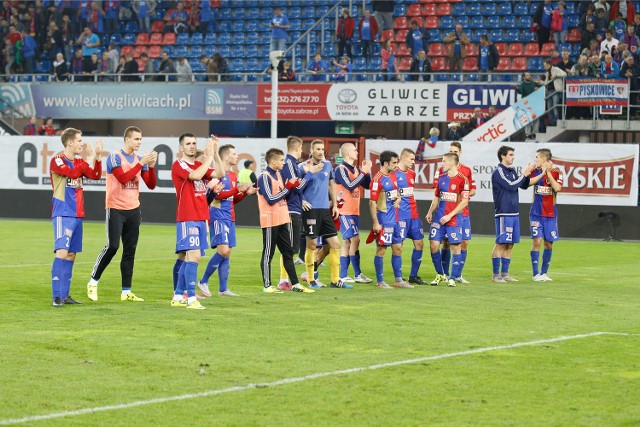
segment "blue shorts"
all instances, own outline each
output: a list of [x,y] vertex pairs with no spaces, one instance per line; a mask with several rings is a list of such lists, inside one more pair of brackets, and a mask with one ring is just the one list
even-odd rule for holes
[[211,248],[214,248],[219,245],[227,245],[230,247],[236,247],[236,231],[235,222],[224,220],[213,220],[209,225]]
[[423,224],[421,218],[413,218],[404,221],[405,223],[405,231],[403,235],[405,239],[418,240],[424,240]]
[[316,244],[317,248],[320,248],[327,244],[327,243],[324,237],[322,236],[318,236],[316,239]]
[[51,219],[54,229],[54,252],[60,249],[64,249],[71,253],[77,253],[82,252],[83,226],[82,218],[68,217],[57,216]]
[[400,225],[405,223],[403,220],[402,222],[391,224],[385,224],[381,226],[384,230],[384,238],[383,236],[384,245],[380,245],[376,239],[377,246],[390,246],[393,244],[400,244],[403,242],[404,226]]
[[472,236],[471,229],[470,221],[470,217],[468,216],[462,216],[462,224],[463,240],[471,240]]
[[554,242],[559,240],[559,236],[557,222],[557,218],[544,217],[535,215],[530,215],[530,228],[531,238],[543,238],[544,241],[549,242]]
[[519,218],[518,214],[513,216],[504,216],[496,217],[495,220],[496,238],[495,243],[500,244],[510,244],[519,243],[520,239],[520,233]]
[[355,215],[340,215],[339,219],[340,221],[340,231],[342,235],[343,240],[349,239],[355,236],[359,235],[359,216]]
[[188,221],[184,222],[178,222],[176,225],[176,253],[191,250],[200,250],[201,255],[204,255],[207,248],[207,221]]
[[463,239],[463,232],[462,227],[457,225],[453,226],[442,225],[439,223],[434,221],[431,225],[429,233],[429,241],[435,241],[442,242],[443,239],[447,239],[450,244],[460,244]]

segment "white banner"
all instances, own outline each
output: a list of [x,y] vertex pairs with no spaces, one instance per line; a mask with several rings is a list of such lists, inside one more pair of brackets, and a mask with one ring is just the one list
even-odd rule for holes
[[[635,144],[593,144],[559,143],[536,144],[528,143],[513,143],[509,145],[515,148],[515,166],[521,172],[528,162],[534,162],[536,149],[547,148],[551,150],[553,157],[552,162],[563,172],[564,187],[557,200],[559,204],[580,205],[595,205],[638,206],[638,170],[639,146]],[[492,202],[491,175],[498,163],[497,152],[499,145],[469,142],[464,144],[460,161],[472,169],[478,191],[472,201]],[[440,141],[434,149],[429,149],[424,154],[424,161],[415,163],[416,185],[414,193],[419,200],[431,200],[433,196],[432,184],[434,175],[441,162],[443,154],[448,152],[449,143]],[[392,150],[399,154],[404,147],[416,150],[417,141],[382,140],[366,140],[366,156],[376,163],[382,150]],[[519,191],[520,202],[527,203],[532,201],[532,191]],[[373,171],[378,171],[379,165],[375,165]]]
[[339,121],[381,121],[442,122],[446,121],[447,99],[447,83],[405,83],[400,85],[392,83],[359,83],[337,84],[332,85],[327,95],[327,109],[331,119]]
[[[0,189],[24,189],[51,190],[49,174],[49,165],[52,157],[64,150],[59,136],[54,137],[40,136],[9,136],[0,138],[0,149],[3,154],[0,158]],[[175,192],[171,178],[171,165],[178,157],[178,138],[144,138],[139,154],[152,150],[158,151],[159,155],[156,167],[158,174],[158,185],[154,192],[171,193]],[[269,139],[242,139],[220,138],[221,145],[228,144],[234,144],[239,155],[238,167],[233,170],[243,169],[243,162],[250,159],[256,163],[256,174],[260,173],[266,166],[264,158],[266,152],[269,148],[276,147],[286,152],[286,140],[279,140],[274,143]],[[90,191],[104,191],[104,181],[106,173],[106,158],[111,152],[121,149],[123,144],[123,137],[104,137],[103,166],[103,178],[97,182],[85,182],[84,189]],[[90,141],[94,144],[101,137],[93,137],[83,136],[84,142]],[[198,138],[199,147],[203,148],[208,138]],[[141,191],[150,191],[142,184]]]

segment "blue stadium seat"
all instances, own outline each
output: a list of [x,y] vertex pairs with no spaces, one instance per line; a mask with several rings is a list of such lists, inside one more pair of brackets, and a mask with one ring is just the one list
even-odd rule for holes
[[201,63],[197,56],[190,59],[188,61],[193,73],[201,73],[206,71],[206,67]]
[[223,20],[227,20],[231,19],[231,9],[226,7],[220,7],[218,13],[218,19]]
[[237,45],[232,45],[230,48],[230,52],[229,56],[232,57],[237,58],[241,58],[245,56],[244,49],[243,45],[239,45],[235,44]]
[[528,4],[526,3],[517,3],[514,8],[513,13],[514,15],[519,16],[529,15]]
[[321,18],[323,16],[327,13],[329,9],[328,6],[318,6],[315,11],[315,15],[317,18]]
[[245,67],[244,60],[240,58],[235,58],[229,61],[229,70],[232,71],[244,71]]
[[448,81],[449,79],[447,74],[439,73],[438,73],[434,75],[435,79],[435,81],[440,82]]
[[232,33],[232,37],[231,40],[232,44],[236,45],[240,45],[245,44],[246,40],[245,33],[243,32],[239,32],[237,33]]
[[462,80],[462,75],[457,73],[454,73],[450,75],[450,81],[459,82],[463,81]]
[[263,16],[263,19],[268,19],[270,22],[274,14],[273,9],[273,7],[267,6],[266,7],[262,7],[261,12],[261,16]]
[[368,71],[379,71],[382,64],[382,59],[379,57],[372,57],[369,64],[367,68]]
[[134,44],[136,39],[136,35],[133,33],[126,33],[122,39],[121,42],[122,45],[126,46],[130,46]]
[[176,46],[176,47],[173,53],[175,57],[183,56],[184,57],[188,57],[189,52],[187,46],[185,45],[179,45],[181,46]]
[[159,21],[163,20],[166,13],[167,12],[163,9],[156,8],[152,17],[152,21]]
[[470,41],[474,43],[479,43],[481,34],[482,35],[484,35],[488,34],[487,30],[483,28],[482,29],[478,29],[474,30],[471,34]]
[[570,49],[570,56],[574,59],[578,58],[581,52],[580,45],[579,43],[572,43]]
[[439,27],[445,29],[453,28],[454,26],[453,17],[449,16],[444,16],[440,18],[439,23]]
[[480,15],[481,15],[481,8],[479,3],[472,3],[468,5],[467,10],[467,15],[475,16]]
[[168,56],[171,57],[175,57],[175,47],[170,45],[166,45],[162,47],[163,51],[167,52]]
[[289,19],[297,19],[301,18],[301,8],[297,6],[293,6],[288,9],[288,10],[286,14]]
[[504,40],[507,42],[520,42],[520,34],[519,36],[520,30],[511,28],[506,31],[506,32]]
[[226,45],[228,46],[231,42],[231,34],[227,32],[223,33],[219,33],[218,38],[217,36],[216,44],[221,45]]
[[[246,18],[247,20],[256,20],[261,18],[260,8],[251,8],[247,10]],[[249,21],[246,23],[251,22]]]
[[204,47],[203,54],[208,57],[212,57],[217,51],[217,47],[213,45],[208,45]]
[[500,15],[505,16],[512,15],[512,7],[511,2],[507,1],[505,1],[500,3],[497,9],[497,14]]
[[484,17],[482,16],[472,16],[469,26],[469,28],[476,29],[484,28],[485,26]]
[[245,26],[245,31],[250,32],[257,32],[259,28],[258,25],[258,21],[254,20],[250,20],[252,21],[247,21],[247,22]]
[[198,45],[195,45],[190,48],[188,56],[190,58],[198,58],[203,54],[203,50],[202,46]]
[[430,38],[429,37],[429,42],[433,43],[434,42],[442,42],[442,37],[440,31],[436,29],[434,29],[428,31]]
[[365,71],[367,67],[366,61],[365,58],[361,57],[355,57],[353,61],[353,70],[356,71]]
[[526,43],[528,43],[536,41],[536,33],[532,32],[527,29],[528,30],[522,30],[520,34],[520,41]]
[[259,6],[260,3],[259,0],[245,0],[245,2],[244,2],[246,7],[250,7],[254,8]]
[[542,71],[544,70],[543,63],[543,58],[539,57],[533,57],[529,59],[528,65],[528,69],[532,71]]
[[225,58],[228,58],[230,55],[231,48],[228,44],[226,45],[222,45],[218,47],[218,53]]
[[260,54],[259,55],[259,50],[257,45],[247,45],[246,48],[245,56],[248,58],[257,58]]
[[533,24],[533,21],[531,16],[521,16],[523,17],[519,17],[516,24],[517,28],[529,29]]
[[207,33],[204,38],[203,40],[203,44],[207,45],[211,45],[216,43],[216,33]]
[[499,42],[503,42],[504,40],[503,33],[501,29],[492,29],[489,33],[489,40],[494,43]]
[[336,52],[333,44],[328,44],[330,45],[325,45],[322,54],[322,56],[329,58],[330,57],[334,57],[338,54]]
[[261,71],[260,69],[260,65],[257,58],[251,58],[247,59],[246,64],[245,66],[247,71]]
[[502,24],[503,28],[507,28],[511,29],[516,28],[516,17],[514,16],[504,16],[503,19]]
[[500,17],[496,15],[491,15],[486,18],[486,27],[490,29],[496,29],[501,28],[501,26]]
[[302,8],[301,13],[301,17],[304,18],[315,18],[315,8],[312,6],[306,6]]
[[110,37],[109,42],[109,44],[120,45],[122,41],[122,37],[121,34],[117,33],[113,33]]
[[379,56],[381,52],[381,49],[380,44],[376,43],[373,43],[372,46],[372,52],[373,56]]
[[465,4],[460,2],[461,3],[454,3],[452,7],[452,11],[451,15],[454,16],[461,16],[466,15],[466,8]]
[[246,41],[245,39],[246,44],[259,44],[260,38],[259,39],[259,35],[257,32],[253,31],[254,32],[247,32],[246,35]]
[[530,7],[528,15],[532,15],[531,16],[535,15],[537,8],[540,3],[533,1],[535,2],[530,2]]
[[260,62],[260,69],[265,70],[271,66],[271,63],[268,57],[264,58],[262,58]]
[[290,22],[290,30],[293,31],[301,31],[302,29],[302,20],[300,19],[291,19]]
[[245,31],[245,24],[243,20],[235,20],[231,22],[231,31],[236,32],[241,32]]
[[482,14],[486,16],[495,16],[497,13],[497,7],[495,2],[491,2],[489,3],[485,3],[482,8]]
[[[469,27],[469,17],[465,16],[460,16],[456,18],[455,23],[457,25],[462,25],[464,29]],[[443,17],[442,16],[441,21]]]
[[297,72],[301,71],[303,68],[303,63],[302,58],[296,57],[294,62],[293,65],[293,70]]
[[185,45],[189,43],[189,34],[187,33],[181,33],[177,35],[176,40],[176,45]]
[[573,14],[575,15],[569,15],[567,18],[568,23],[568,27],[569,29],[578,27],[579,21],[580,21],[580,17],[581,16]]
[[36,81],[39,82],[48,82],[49,80],[49,76],[48,74],[46,75],[37,75],[36,77]]
[[[575,3],[572,1],[570,1],[565,3],[565,6],[567,13],[572,14],[578,13],[578,12],[575,7]],[[637,5],[638,2],[633,2]],[[636,11],[638,10],[636,6]]]
[[237,20],[241,20],[245,19],[245,9],[242,7],[232,7],[230,15],[230,19]]
[[137,21],[128,21],[125,26],[124,32],[128,32],[135,33],[139,32],[138,25]]
[[480,76],[477,74],[470,74],[466,76],[467,81],[470,81],[475,82],[479,81]]
[[302,28],[305,30],[311,28],[315,23],[316,22],[314,18],[307,18],[309,19],[304,19],[302,22]]
[[407,12],[407,9],[405,5],[396,3],[394,6],[393,15],[393,17],[405,16]]
[[220,33],[221,32],[227,32],[231,31],[231,21],[225,20],[227,21],[217,21],[216,23],[217,27],[217,31]]
[[362,46],[359,42],[352,45],[352,51],[355,56],[362,56],[363,48],[362,50]]
[[202,45],[203,43],[203,35],[200,33],[193,33],[190,38],[188,44],[193,45]]

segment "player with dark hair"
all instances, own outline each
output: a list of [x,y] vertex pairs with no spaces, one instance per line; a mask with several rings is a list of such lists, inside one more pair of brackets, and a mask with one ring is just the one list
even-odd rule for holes
[[87,285],[87,293],[89,300],[98,301],[98,283],[103,273],[118,250],[122,238],[123,250],[120,266],[122,280],[121,287],[121,301],[145,301],[131,292],[134,263],[140,228],[141,218],[139,195],[140,177],[144,181],[146,186],[152,190],[156,187],[156,176],[154,167],[158,154],[154,151],[150,151],[141,156],[135,152],[140,148],[142,141],[142,131],[137,127],[131,126],[124,131],[124,144],[121,150],[113,152],[106,161],[107,172],[106,181],[106,217],[107,243],[98,256],[92,272],[90,280]]
[[[533,201],[530,212],[530,229],[532,240],[532,248],[530,253],[533,272],[533,280],[537,282],[553,281],[547,274],[551,261],[553,243],[559,239],[557,219],[557,208],[556,201],[557,193],[561,191],[563,186],[563,179],[562,172],[552,164],[552,152],[548,149],[540,149],[536,151],[535,162],[536,168],[531,172],[529,185],[534,187],[533,196]],[[540,254],[540,247],[544,239],[544,250],[542,256],[542,267],[538,269]]]
[[417,206],[414,195],[414,190],[416,175],[414,169],[416,155],[413,150],[406,148],[401,153],[395,175],[401,200],[398,210],[398,218],[402,228],[404,228],[403,239],[411,238],[414,247],[411,258],[411,267],[408,284],[426,285],[426,283],[418,274],[421,265],[423,249],[423,241],[424,237],[422,220],[418,212]]
[[61,140],[65,150],[51,159],[50,166],[50,178],[53,189],[52,206],[52,222],[54,229],[54,249],[55,257],[51,268],[52,288],[52,306],[61,307],[66,304],[81,304],[69,295],[74,262],[77,253],[82,251],[83,224],[84,212],[83,177],[95,180],[99,179],[102,173],[101,156],[103,145],[101,140],[97,141],[95,151],[90,141],[86,146],[86,161],[77,157],[83,150],[82,131],[72,128],[66,128],[61,135]]
[[520,238],[518,188],[527,189],[530,181],[529,175],[534,168],[534,164],[528,164],[523,173],[519,175],[513,165],[515,159],[514,148],[507,146],[501,146],[496,154],[500,162],[492,174],[492,188],[495,214],[496,242],[492,252],[493,277],[491,281],[501,283],[518,281],[508,274],[511,258],[511,253],[514,244],[519,242]]
[[208,286],[208,279],[218,269],[219,285],[218,296],[228,296],[237,297],[238,295],[228,289],[228,280],[230,268],[229,260],[232,247],[236,247],[235,204],[243,200],[246,195],[256,194],[257,190],[250,183],[238,184],[237,174],[230,169],[238,164],[238,155],[233,145],[229,144],[220,147],[218,153],[226,172],[221,181],[223,187],[215,196],[209,204],[210,221],[209,226],[211,248],[216,249],[216,253],[212,256],[201,279],[197,285],[204,296],[210,297],[211,293]]
[[398,220],[398,207],[401,203],[395,173],[398,163],[398,154],[387,149],[380,154],[380,170],[372,180],[370,188],[370,199],[369,206],[373,224],[372,228],[374,233],[378,233],[379,237],[376,241],[376,253],[374,259],[374,264],[378,288],[388,289],[392,288],[384,281],[384,256],[387,246],[391,246],[392,250],[391,262],[394,273],[395,287],[414,288],[402,278],[402,244],[404,231]]
[[[455,281],[465,284],[469,283],[462,275],[462,271],[466,262],[468,246],[472,236],[469,212],[469,208],[467,204],[462,213],[462,225],[463,239],[460,246],[462,255],[461,262],[461,275]],[[458,162],[457,171],[466,177],[469,183],[469,198],[473,197],[476,192],[476,184],[470,167]],[[449,268],[451,256],[449,241],[445,238],[442,242],[441,252],[443,269],[444,275],[449,276]],[[456,140],[450,143],[449,152],[457,154],[460,159],[462,151],[461,143]],[[441,166],[436,173],[433,185],[435,189],[438,176],[445,173]]]
[[283,293],[280,289],[271,285],[271,262],[277,246],[283,257],[283,264],[292,284],[291,291],[310,293],[314,291],[303,286],[299,283],[293,260],[292,242],[293,238],[291,224],[286,197],[291,191],[300,185],[300,179],[292,178],[284,182],[280,172],[284,166],[284,152],[276,148],[272,148],[265,153],[265,160],[268,166],[258,178],[258,203],[260,214],[260,224],[263,236],[263,249],[261,259],[261,268],[263,279],[263,291],[267,293]]
[[[189,309],[205,309],[196,298],[196,284],[198,277],[198,264],[207,247],[207,222],[209,218],[209,210],[206,196],[208,188],[202,179],[220,178],[226,174],[218,153],[218,139],[212,134],[206,145],[203,154],[202,162],[196,160],[197,150],[197,143],[195,135],[186,132],[179,137],[179,150],[183,156],[172,164],[172,179],[176,192],[176,251],[178,258],[174,267],[174,275],[177,271],[177,283],[171,303],[171,307],[185,307]],[[215,161],[215,170],[211,165]],[[187,298],[183,298],[186,290]]]
[[[315,139],[311,144],[311,156],[309,161],[299,165],[300,169],[304,170],[305,164],[313,166],[322,164],[322,170],[312,175],[303,191],[303,199],[302,203],[303,213],[303,225],[307,238],[305,262],[307,276],[310,280],[314,276],[315,266],[314,262],[318,236],[322,236],[330,247],[329,260],[331,275],[331,288],[353,288],[353,286],[342,282],[339,277],[340,269],[339,261],[340,251],[340,245],[334,220],[338,214],[333,168],[330,162],[325,160],[324,153],[324,141]],[[321,287],[314,279],[309,281],[309,286],[315,289]]]
[[[360,201],[363,190],[369,188],[371,180],[370,172],[372,165],[370,160],[363,160],[360,168],[357,167],[358,152],[356,146],[351,143],[346,143],[341,146],[341,153],[343,157],[343,163],[337,166],[335,170],[335,179],[338,204],[340,230],[343,239],[340,256],[340,278],[345,283],[369,283],[373,281],[363,274],[360,267],[360,256],[359,247],[360,243],[359,232]],[[350,262],[354,270],[354,278],[348,277],[348,269]]]
[[[431,256],[437,275],[430,285],[435,286],[442,282],[447,282],[447,286],[456,287],[456,279],[460,277],[462,268],[461,244],[463,235],[462,228],[462,212],[469,202],[469,184],[467,178],[458,171],[457,167],[459,163],[458,155],[454,153],[447,153],[443,156],[442,163],[443,173],[438,176],[433,200],[425,219],[431,224],[429,235]],[[444,274],[440,250],[440,244],[445,238],[449,241],[453,255],[452,271],[449,278]]]

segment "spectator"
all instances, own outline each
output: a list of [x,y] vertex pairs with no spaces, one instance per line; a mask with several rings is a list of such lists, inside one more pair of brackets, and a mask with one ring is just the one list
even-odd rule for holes
[[626,33],[627,25],[623,18],[622,13],[618,12],[614,20],[609,24],[609,28],[612,32],[614,38],[620,40],[624,37]]
[[481,35],[480,40],[479,58],[478,61],[481,81],[487,81],[490,73],[494,71],[498,64],[499,60],[499,54],[494,44],[490,42],[487,35]]
[[564,79],[567,75],[567,73],[557,67],[552,65],[551,61],[548,59],[544,61],[544,67],[546,72],[545,77],[547,82],[552,82],[551,84],[547,84],[547,110],[550,110],[548,124],[550,126],[556,126],[559,116],[559,112],[557,106],[560,102],[562,93],[564,86]]
[[551,27],[551,22],[553,11],[553,7],[552,0],[544,0],[544,3],[539,4],[533,17],[534,27],[536,30],[539,49],[542,50],[543,45],[550,41]]
[[176,9],[170,10],[164,18],[168,25],[165,30],[173,31],[177,34],[188,32],[189,29],[188,24],[189,13],[184,8],[184,3],[180,1],[176,4]]
[[217,74],[217,66],[214,62],[212,58],[209,58],[204,55],[200,55],[200,61],[204,68],[207,75],[207,80],[210,81],[217,81],[217,77],[214,75]]
[[116,70],[119,63],[119,58],[120,56],[118,51],[115,45],[114,44],[110,44],[108,48],[108,55],[110,59],[111,68],[109,72],[110,73],[116,73]]
[[595,55],[595,56],[599,56],[600,50],[600,45],[598,41],[593,39],[590,42],[589,48],[584,49],[581,53],[586,55],[590,58]]
[[104,0],[103,4],[105,12],[104,15],[104,29],[106,34],[112,34],[118,32],[118,24],[120,5],[120,0]]
[[156,81],[160,81],[175,80],[175,76],[170,76],[176,73],[176,70],[173,61],[169,57],[168,53],[164,50],[161,55],[161,61],[158,68],[158,72],[160,75],[156,77]]
[[557,66],[568,74],[571,70],[575,63],[574,61],[570,59],[569,52],[567,49],[563,49],[561,55],[561,60],[560,62]]
[[54,58],[58,52],[65,52],[65,45],[63,39],[63,35],[55,21],[49,23],[47,31],[47,42],[45,45],[49,53],[49,57]]
[[81,51],[84,63],[83,67],[87,69],[90,67],[91,59],[91,55],[98,52],[100,44],[100,39],[89,27],[85,27],[83,33],[79,36],[76,43],[82,45],[82,51]]
[[115,68],[109,55],[109,52],[103,51],[101,59],[98,66],[98,73],[100,76],[99,81],[114,81],[114,76],[110,75],[115,73]]
[[56,130],[53,125],[53,119],[50,117],[46,117],[43,122],[43,125],[38,128],[37,133],[39,135],[53,136],[56,132]]
[[176,66],[177,80],[179,82],[191,82],[192,76],[192,70],[190,65],[188,61],[182,56],[178,57],[178,62]]
[[[580,55],[576,64],[575,63],[569,72],[568,70],[569,75],[577,77],[595,77],[592,69],[589,65],[588,60],[588,56],[584,55]],[[590,107],[567,107],[567,116],[575,118],[590,118]]]
[[596,32],[600,37],[601,39],[605,37],[605,33],[608,28],[609,24],[606,13],[605,13],[604,9],[600,8],[601,9],[596,9],[595,28]]
[[254,161],[250,160],[246,160],[243,165],[244,165],[244,169],[241,170],[238,174],[238,184],[250,184],[253,186],[255,186],[257,182],[257,178],[255,173],[256,165]]
[[488,109],[488,113],[486,115],[486,120],[488,121],[495,117],[497,113],[496,107],[494,105],[490,105]]
[[597,55],[593,55],[589,57],[588,63],[590,70],[590,74],[597,78],[601,78],[601,61],[599,56]]
[[425,52],[428,52],[428,48],[427,41],[430,37],[426,29],[420,27],[418,21],[413,20],[407,34],[405,42],[407,47],[411,50],[411,53],[414,58],[420,50],[425,50]]
[[139,81],[139,77],[137,75],[139,72],[139,68],[136,60],[131,57],[133,56],[129,53],[125,55],[125,61],[123,73],[122,81],[128,81],[132,82],[135,81]]
[[33,135],[37,135],[36,124],[35,126],[36,121],[36,117],[35,116],[31,116],[28,121],[23,130],[23,135],[29,135],[29,136]]
[[619,0],[615,0],[611,2],[610,15],[610,19],[613,20],[619,12],[622,16],[627,25],[632,25],[634,22],[634,17],[636,12],[635,7],[632,1],[628,0],[624,1]]
[[620,41],[620,42],[626,44],[627,48],[634,56],[638,54],[638,49],[640,46],[640,39],[636,36],[635,31],[635,26],[632,24],[627,27],[627,31]]
[[634,16],[634,22],[635,32],[636,36],[640,37],[640,13]]
[[392,39],[388,39],[383,42],[381,53],[381,71],[383,75],[383,79],[387,81],[397,81],[397,59],[394,52],[393,48]]
[[481,126],[487,121],[487,117],[482,113],[482,109],[478,107],[477,106],[474,110],[467,127],[470,129],[476,129]]
[[139,56],[143,66],[142,69],[142,73],[146,76],[142,76],[144,81],[153,81],[155,76],[156,71],[155,70],[155,66],[154,61],[150,59],[146,53],[143,53]]
[[116,69],[116,73],[118,76],[118,81],[123,81],[124,79],[122,76],[124,73],[126,63],[125,56],[120,56],[119,59],[118,65]]
[[283,63],[282,71],[278,73],[278,80],[281,81],[294,81],[296,80],[295,73],[293,69],[291,69],[291,64],[288,60]]
[[227,61],[223,56],[216,52],[213,56],[213,60],[216,65],[217,72],[220,77],[220,81],[227,82],[225,81],[230,81],[231,77],[230,78],[229,71]]
[[440,133],[439,129],[435,127],[432,127],[429,132],[429,138],[423,137],[419,140],[418,146],[416,150],[415,159],[416,161],[420,162],[424,161],[424,152],[427,145],[431,148],[435,148],[437,144]]
[[314,59],[310,61],[307,69],[312,75],[310,79],[312,81],[325,81],[326,79],[323,75],[328,72],[329,68],[329,64],[324,60],[322,59],[321,55],[318,51],[314,56]]
[[71,61],[70,65],[70,73],[74,75],[73,81],[82,81],[85,80],[81,77],[74,77],[83,74],[84,66],[84,60],[82,54],[82,50],[77,48],[75,55]]
[[634,58],[632,54],[626,58],[620,69],[620,77],[625,77],[629,79],[630,85],[630,101],[629,99],[630,107],[630,114],[633,115],[637,114],[638,109],[637,104],[639,84],[640,72],[640,68]]
[[[95,75],[99,74],[99,64],[100,66],[98,55],[97,53],[93,53],[91,56],[91,60],[89,64],[88,68],[83,68],[83,74],[91,74]],[[96,81],[97,80],[91,77],[89,77],[85,80],[92,80]]]
[[104,32],[104,22],[105,12],[101,7],[99,2],[93,1],[88,12],[87,25],[91,28],[94,33],[100,34]]
[[595,40],[598,44],[599,43],[597,39],[598,37],[595,31],[595,25],[593,22],[589,22],[586,27],[586,30],[581,31],[581,42],[580,47],[581,51],[585,49],[589,49],[590,47],[591,40]]
[[[150,33],[151,21],[151,17],[155,12],[156,2],[152,0],[143,0],[139,1],[132,1],[132,7],[136,14],[138,22],[138,28],[140,32],[146,33]],[[168,19],[165,17],[165,21]]]
[[133,10],[132,12],[133,7],[132,0],[121,0],[121,2],[118,16],[120,21],[127,21],[132,19],[133,15]]
[[352,65],[350,62],[350,57],[345,55],[340,59],[340,63],[334,60],[333,64],[338,73],[334,77],[334,81],[348,81],[350,75],[352,71]]
[[603,78],[607,79],[618,78],[620,75],[620,67],[617,63],[613,61],[613,57],[610,53],[605,56],[605,61],[601,65],[601,74]]
[[370,10],[366,9],[364,13],[364,17],[360,20],[358,28],[359,28],[360,43],[362,47],[362,55],[368,63],[369,58],[371,55],[372,44],[376,37],[378,33],[378,26],[377,22],[374,17],[371,16]]
[[74,43],[76,39],[76,32],[74,31],[74,27],[70,20],[69,15],[62,15],[62,22],[60,26],[60,30],[62,34],[63,41],[65,45],[65,58],[69,60],[73,57],[75,52]]
[[593,2],[597,13],[599,10],[603,10],[603,11],[608,18],[610,11],[610,6],[607,2],[607,0],[597,0]]
[[[514,85],[516,88],[516,92],[524,98],[528,96],[537,90],[541,85],[539,81],[533,80],[530,72],[527,71],[523,73],[523,77],[522,81],[520,85]],[[537,133],[539,122],[535,121],[525,126],[525,134],[527,139],[535,139],[535,134]]]
[[211,7],[211,3],[209,0],[205,0],[200,2],[200,22],[198,32],[205,34],[208,32],[208,29],[213,18]]
[[593,23],[595,27],[595,7],[593,4],[589,4],[585,13],[581,18],[578,25],[578,29],[582,32],[586,30],[589,23]]
[[374,16],[379,25],[379,32],[386,30],[392,30],[394,26],[393,14],[394,6],[394,1],[390,0],[375,0],[372,4],[374,12]]
[[37,45],[35,40],[32,36],[28,34],[26,30],[23,30],[22,35],[22,44],[23,70],[24,74],[34,74],[35,69],[35,65],[36,53]]
[[336,37],[338,41],[338,53],[339,57],[343,57],[346,47],[346,55],[352,58],[352,52],[351,39],[352,39],[355,26],[355,22],[353,18],[349,16],[349,9],[345,6],[342,10],[342,14],[338,22],[336,32]]
[[600,52],[601,56],[604,53],[613,54],[615,49],[619,42],[617,39],[613,38],[612,31],[610,30],[606,30],[605,35],[605,40],[602,40],[600,44]]
[[549,52],[549,56],[548,58],[550,61],[552,65],[557,66],[561,63],[562,59],[558,50],[554,48],[551,48]]
[[448,124],[448,129],[445,136],[445,140],[450,141],[457,141],[461,140],[464,136],[464,134],[460,128],[460,124],[457,122],[452,122]]
[[56,81],[61,82],[65,82],[68,80],[69,72],[66,62],[62,53],[57,53],[55,61],[53,63],[53,73],[56,77]]
[[189,13],[188,24],[190,33],[192,34],[198,31],[200,27],[200,10],[196,1],[191,6]]
[[466,45],[470,44],[469,38],[463,31],[462,25],[458,24],[453,32],[449,33],[444,39],[444,43],[448,46],[448,51],[449,71],[452,72],[456,71],[461,72],[463,61],[466,56]]
[[431,63],[427,57],[425,50],[420,50],[417,55],[413,59],[410,67],[409,74],[409,80],[414,81],[431,81],[431,76],[432,68]]
[[631,52],[626,49],[627,48],[625,44],[621,42],[620,42],[617,47],[614,54],[612,55],[613,57],[613,61],[617,63],[617,64],[621,66],[627,56],[631,55]]
[[557,3],[557,9],[553,10],[552,14],[551,27],[555,43],[558,48],[566,43],[566,39],[568,28],[568,21],[566,15],[565,4],[561,1]]
[[287,31],[286,30],[290,28],[290,24],[287,16],[283,14],[281,7],[274,7],[274,15],[271,21],[270,26],[272,30],[270,47],[270,51],[279,50],[284,51],[286,48]]

